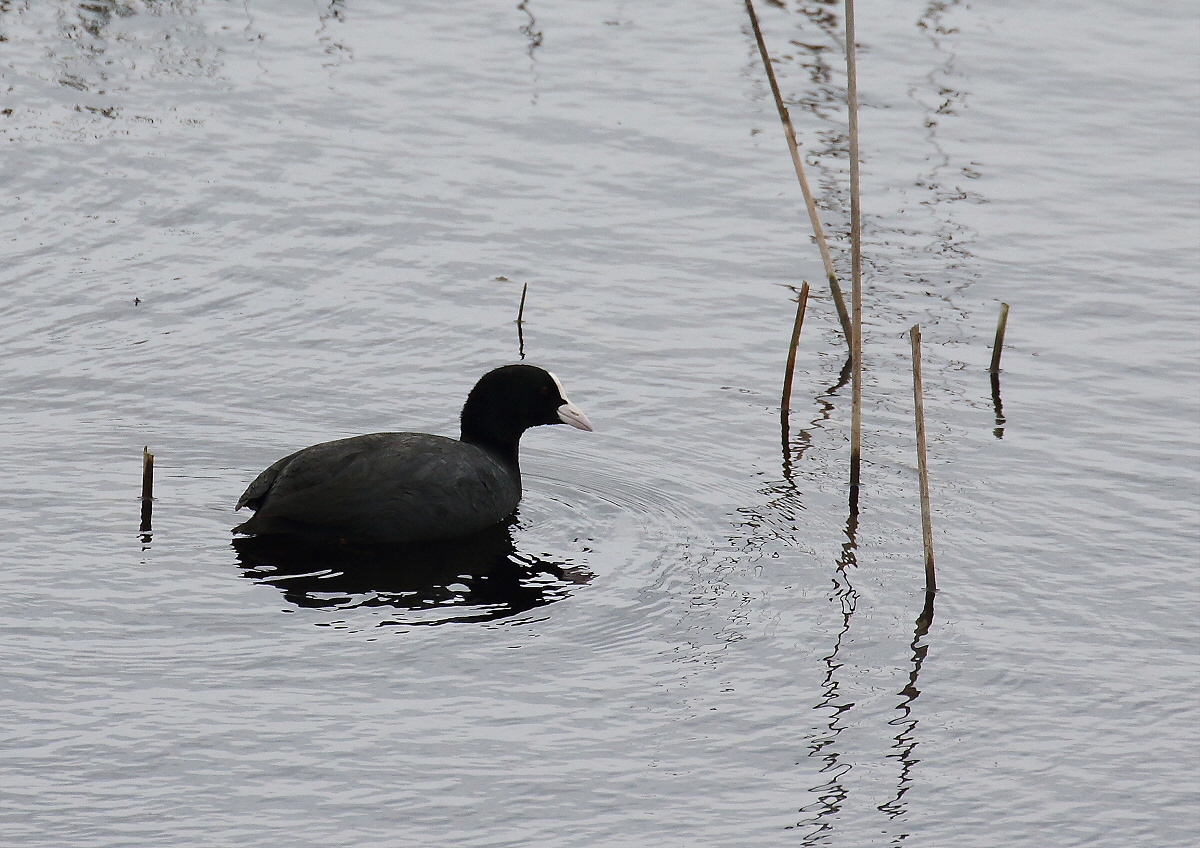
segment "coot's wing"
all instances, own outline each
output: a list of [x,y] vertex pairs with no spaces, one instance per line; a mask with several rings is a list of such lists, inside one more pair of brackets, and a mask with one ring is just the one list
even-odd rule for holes
[[322,443],[305,448],[279,460],[266,469],[253,481],[239,500],[235,510],[245,505],[259,511],[265,504],[329,482],[335,479],[346,467],[364,453],[376,447],[377,437],[402,434],[375,434],[371,436],[354,437]]
[[268,493],[278,477],[281,470],[300,454],[303,450],[287,456],[274,463],[258,475],[247,488],[238,501],[235,507],[235,511],[247,506],[254,510],[258,509],[264,496]]
[[515,508],[520,496],[519,477],[495,458],[475,446],[438,436],[407,433],[381,433],[324,443],[306,449],[283,461],[259,502],[258,514],[243,526],[247,532],[272,532],[294,524],[326,528],[371,541],[400,542],[468,534],[502,520]]

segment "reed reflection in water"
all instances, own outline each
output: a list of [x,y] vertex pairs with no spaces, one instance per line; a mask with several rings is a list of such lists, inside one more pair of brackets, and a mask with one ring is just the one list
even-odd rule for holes
[[806,847],[820,845],[833,835],[837,816],[849,797],[850,787],[847,777],[854,765],[846,755],[838,738],[848,725],[848,713],[856,706],[839,675],[844,663],[839,654],[849,634],[859,595],[850,579],[850,573],[858,568],[858,514],[850,511],[844,531],[845,538],[835,565],[831,600],[840,603],[842,622],[829,653],[824,657],[825,673],[821,686],[821,700],[812,708],[818,711],[829,710],[823,720],[823,726],[809,741],[807,755],[823,762],[819,772],[826,779],[808,790],[817,796],[817,800],[799,809],[809,817],[798,822],[794,827],[805,829],[806,833],[801,844]]

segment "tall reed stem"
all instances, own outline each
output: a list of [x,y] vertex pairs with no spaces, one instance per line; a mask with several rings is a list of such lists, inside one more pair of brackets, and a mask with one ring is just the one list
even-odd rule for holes
[[831,293],[847,345],[852,346],[852,330],[843,295],[833,264],[813,195],[809,185],[788,109],[783,101],[752,1],[744,0],[760,54],[783,127],[790,154],[801,189],[813,231],[824,266]]
[[858,510],[860,485],[861,449],[862,363],[862,305],[861,250],[860,167],[855,18],[853,0],[845,0],[846,55],[847,63],[847,88],[850,170],[852,287],[852,357],[853,361],[850,478],[850,505],[852,510]]
[[926,432],[923,403],[923,391],[921,341],[921,333],[919,325],[914,325],[910,330],[912,354],[914,405],[920,495],[926,584],[926,593],[936,592],[936,585],[928,476]]

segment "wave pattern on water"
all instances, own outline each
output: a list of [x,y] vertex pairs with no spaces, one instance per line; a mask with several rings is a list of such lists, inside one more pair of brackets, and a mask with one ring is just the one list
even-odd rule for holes
[[[814,285],[787,431],[779,428],[778,385],[795,286],[823,278],[740,5],[511,3],[50,0],[1,3],[6,292],[0,311],[0,423],[11,495],[0,507],[0,641],[9,660],[0,711],[8,735],[0,784],[0,827],[15,845],[315,845],[746,846],[1042,843],[1191,845],[1194,835],[1188,754],[1198,750],[1193,658],[1198,650],[1195,301],[1183,298],[1195,266],[1196,124],[1183,3],[987,7],[927,0],[860,7],[867,254],[867,486],[858,520],[846,515],[846,359],[827,296]],[[459,406],[478,373],[519,356],[514,318],[523,282],[530,284],[523,328],[528,360],[554,368],[598,427],[594,435],[541,427],[524,442],[525,495],[516,523],[484,548],[413,567],[359,552],[245,551],[230,547],[233,499],[266,462],[306,444],[361,432],[407,429],[454,434]],[[791,0],[759,6],[843,273],[847,196],[839,1]],[[905,329],[923,324],[940,583],[935,609],[923,606]],[[153,532],[138,533],[138,460],[144,443],[159,456]],[[998,394],[984,372],[998,301],[1014,306]]]

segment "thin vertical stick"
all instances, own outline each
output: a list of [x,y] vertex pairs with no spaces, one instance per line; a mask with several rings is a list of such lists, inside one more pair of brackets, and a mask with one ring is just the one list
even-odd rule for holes
[[789,410],[797,348],[805,315],[807,301],[809,293],[809,284],[805,281],[802,285],[797,302],[797,310],[789,347],[783,387],[781,405],[782,412],[786,419]]
[[845,18],[848,86],[847,93],[849,124],[851,219],[852,299],[852,356],[853,360],[850,489],[850,507],[857,512],[860,486],[862,378],[862,292],[861,269],[861,221],[857,78],[854,7],[853,0],[845,0]]
[[1009,310],[1009,305],[1006,303],[1001,303],[998,321],[989,372],[996,375],[1000,370],[1000,362]]
[[909,329],[912,348],[914,401],[918,465],[926,582],[926,593],[936,592],[929,486],[928,479],[926,436],[923,403],[923,392],[921,350],[921,332],[918,324]]
[[148,451],[148,446],[144,446],[143,453],[143,465],[141,497],[141,515],[140,532],[149,532],[151,528],[151,522],[153,495],[153,481],[154,455]]
[[523,330],[523,316],[528,288],[528,283],[524,282],[519,307],[517,322],[519,345],[519,355],[521,360],[525,359]]
[[143,468],[141,498],[143,501],[153,499],[153,479],[154,457],[148,450],[148,446],[144,446],[143,453]]
[[851,345],[852,331],[842,291],[836,275],[815,202],[806,175],[789,112],[783,101],[752,1],[745,0],[752,27],[781,121],[784,127],[786,140],[825,270],[834,302],[847,344]]

